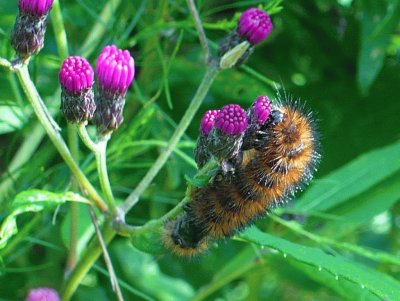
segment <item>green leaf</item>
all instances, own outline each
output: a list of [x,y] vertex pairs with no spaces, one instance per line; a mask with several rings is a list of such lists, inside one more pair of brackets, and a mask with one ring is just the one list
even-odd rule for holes
[[382,299],[391,301],[400,300],[400,283],[388,275],[381,273],[370,268],[354,262],[352,262],[341,256],[335,256],[327,254],[320,249],[296,244],[281,238],[262,232],[255,227],[252,227],[239,236],[247,241],[255,243],[263,247],[269,247],[282,253],[284,257],[290,259],[315,267],[317,272],[319,270],[325,270],[334,276],[336,280],[344,279],[357,284],[371,292]]
[[161,237],[161,233],[162,229],[160,228],[156,228],[139,234],[136,233],[130,236],[130,240],[133,246],[139,250],[150,254],[157,255],[164,254],[165,250],[161,242],[162,241]]
[[32,190],[28,190],[20,193],[16,196],[11,205],[11,212],[4,220],[0,228],[0,248],[4,248],[9,239],[18,232],[16,221],[16,217],[21,214],[29,212],[37,212],[56,207],[63,204],[67,201],[81,202],[82,203],[90,204],[90,202],[86,199],[77,194],[71,192],[57,193],[41,190],[34,189]]
[[193,288],[183,280],[163,274],[159,267],[157,262],[151,255],[141,252],[128,243],[128,241],[121,240],[112,245],[112,251],[116,254],[117,262],[120,265],[122,272],[129,283],[135,287],[139,287],[144,292],[152,296],[157,300],[164,301],[174,300],[179,301],[189,300],[194,294]]
[[24,125],[27,120],[27,117],[25,118],[24,110],[21,108],[17,106],[7,105],[9,106],[0,106],[0,134],[8,133],[11,132],[15,131],[19,129]]
[[367,190],[400,170],[400,143],[396,143],[386,147],[369,152],[364,154],[342,167],[336,170],[319,180],[314,181],[312,185],[294,205],[294,209],[305,214],[318,211],[325,211],[345,202],[347,200]]
[[390,35],[394,30],[398,23],[398,17],[400,13],[400,5],[399,0],[391,4],[387,1],[365,0],[360,1],[361,42],[361,47],[358,59],[358,69],[357,78],[359,87],[362,93],[366,94],[369,88],[373,83],[382,67],[385,58],[386,48],[390,42]]
[[349,233],[359,226],[370,221],[371,219],[379,214],[384,212],[400,199],[400,172],[397,172],[396,174],[387,179],[370,189],[351,199],[331,212],[329,212],[340,217],[339,218],[328,222],[326,224],[322,230],[324,233],[328,233],[337,237],[345,233]]
[[291,265],[295,266],[298,269],[316,282],[317,282],[324,286],[329,288],[345,300],[352,301],[356,300],[371,301],[380,301],[382,300],[368,290],[357,284],[350,282],[339,281],[334,278],[328,271],[322,270],[316,273],[315,268],[306,264],[295,261],[289,261]]

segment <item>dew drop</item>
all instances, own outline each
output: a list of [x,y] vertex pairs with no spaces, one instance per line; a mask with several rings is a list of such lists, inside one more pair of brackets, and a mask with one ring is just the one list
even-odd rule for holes
[[365,285],[361,284],[361,288],[364,289],[365,287]]
[[339,276],[337,274],[335,277],[336,280],[339,280]]
[[283,255],[284,258],[287,258],[287,254],[285,252]]
[[320,265],[318,268],[319,269],[317,270],[321,272],[322,271],[322,267]]
[[265,246],[263,245],[261,245],[261,249],[265,249]]

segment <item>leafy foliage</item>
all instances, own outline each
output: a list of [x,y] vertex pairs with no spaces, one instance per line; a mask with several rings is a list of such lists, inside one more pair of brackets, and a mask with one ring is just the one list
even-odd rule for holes
[[[390,0],[328,1],[227,1],[201,0],[196,2],[213,54],[217,44],[235,25],[241,11],[251,6],[259,6],[271,11],[274,29],[267,41],[258,46],[244,67],[222,71],[215,80],[198,113],[166,164],[126,218],[130,225],[148,224],[149,231],[134,234],[129,238],[115,236],[108,248],[125,300],[400,300],[399,228],[400,210],[400,151],[398,121],[400,92],[397,88],[400,73],[399,2]],[[271,216],[257,222],[257,226],[228,241],[213,246],[206,255],[190,260],[182,260],[167,253],[160,243],[161,218],[184,198],[188,182],[195,186],[204,185],[205,177],[197,177],[193,154],[202,112],[234,102],[247,108],[259,94],[274,95],[274,82],[279,83],[287,92],[300,98],[318,116],[323,148],[322,162],[315,179],[305,191],[285,207],[275,210]],[[92,64],[105,44],[113,43],[130,50],[136,60],[137,74],[133,87],[128,91],[123,124],[110,140],[107,151],[109,177],[117,203],[122,203],[137,185],[167,145],[198,86],[205,69],[203,54],[195,27],[185,1],[99,0],[66,1],[60,2],[70,55],[85,55]],[[70,201],[86,203],[86,199],[72,192],[70,172],[38,122],[15,75],[0,66],[0,204],[1,240],[0,300],[23,300],[30,288],[41,286],[61,288],[71,246],[71,218],[73,210]],[[62,129],[61,134],[67,140],[67,125],[59,110],[60,92],[57,76],[63,56],[52,10],[44,49],[30,61],[30,73],[35,85],[51,113]],[[83,279],[72,300],[115,300],[104,260],[101,256]],[[16,1],[1,1],[0,6],[0,57],[10,59],[14,56],[9,37],[17,10]],[[94,229],[85,205],[78,204],[78,261],[91,248]],[[94,156],[81,144],[79,165],[95,187],[99,183]]]

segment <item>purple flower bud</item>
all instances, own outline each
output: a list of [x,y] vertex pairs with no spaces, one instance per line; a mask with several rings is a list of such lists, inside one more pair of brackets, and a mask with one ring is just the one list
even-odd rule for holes
[[61,67],[59,75],[59,79],[62,86],[68,93],[79,93],[83,90],[93,87],[94,72],[89,62],[85,58],[77,56],[71,56],[65,59]]
[[45,31],[46,31],[48,13],[52,6],[53,0],[19,0],[18,2],[19,10],[13,30],[11,34],[11,43],[20,58],[24,60],[37,53],[43,48]]
[[26,299],[26,301],[60,301],[60,298],[58,294],[54,289],[48,288],[37,288],[30,290],[30,291]]
[[52,5],[54,0],[19,0],[18,3],[19,10],[27,14],[35,15],[39,16],[46,15],[49,11]]
[[247,117],[246,116],[246,112],[239,105],[231,104],[223,107],[220,111],[215,120],[215,127],[220,130],[223,134],[228,135],[237,135],[243,133],[246,129],[248,125]]
[[208,135],[213,127],[215,122],[215,118],[216,118],[219,112],[219,110],[208,110],[210,111],[206,111],[202,118],[200,127],[201,133],[205,134],[203,135]]
[[77,56],[71,56],[65,59],[60,69],[59,76],[59,80],[62,88],[61,97],[61,110],[68,121],[72,123],[84,123],[92,118],[96,108],[94,100],[93,84],[94,72],[89,62],[85,58]]
[[199,169],[203,167],[207,163],[211,157],[211,154],[208,148],[208,138],[207,138],[214,126],[215,120],[220,110],[210,110],[206,111],[202,118],[200,126],[200,134],[197,140],[196,149],[195,147],[194,152],[195,160]]
[[272,110],[273,110],[272,103],[267,96],[259,96],[254,102],[247,112],[248,119],[250,124],[249,125],[244,136],[242,150],[245,150],[254,148],[258,149],[259,145],[261,148],[266,139],[268,139],[266,129],[271,120]]
[[123,50],[119,49],[114,45],[109,45],[104,48],[97,61],[96,66],[96,72],[98,80],[98,84],[100,89],[106,90],[114,94],[125,94],[134,77],[135,71],[134,60],[131,56],[128,50]]
[[242,153],[241,148],[243,141],[243,137],[248,126],[246,112],[238,105],[231,104],[223,107],[219,112],[215,120],[214,126],[207,138],[207,150],[219,163],[223,172],[225,173],[234,171],[236,167],[242,161]]
[[104,48],[97,61],[96,68],[96,73],[98,81],[99,95],[97,102],[97,108],[94,121],[96,125],[97,129],[100,134],[104,135],[117,129],[123,120],[122,112],[125,102],[125,95],[134,77],[135,71],[134,60],[128,51],[119,49],[114,45],[109,45]]
[[272,23],[269,15],[264,11],[257,8],[251,8],[242,13],[239,22],[238,27],[238,31],[241,35],[246,37],[249,42],[254,45],[259,43],[265,39],[268,36],[272,29]]
[[259,96],[253,104],[252,106],[252,110],[257,123],[261,125],[265,123],[265,122],[268,118],[271,112],[272,108],[272,104],[268,97],[266,96]]

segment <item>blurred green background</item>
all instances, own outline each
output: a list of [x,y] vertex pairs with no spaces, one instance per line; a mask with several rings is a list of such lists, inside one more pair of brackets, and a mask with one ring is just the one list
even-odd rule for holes
[[[240,238],[222,241],[204,256],[190,260],[180,260],[165,251],[152,256],[141,251],[146,241],[132,245],[126,238],[116,238],[110,245],[110,252],[127,300],[400,300],[400,252],[400,143],[399,119],[400,111],[400,0],[292,0],[281,2],[282,10],[272,14],[274,31],[256,50],[244,67],[221,72],[178,148],[183,152],[174,154],[127,218],[130,224],[140,224],[161,216],[179,202],[186,190],[185,175],[194,175],[193,149],[202,112],[231,103],[238,103],[246,108],[261,94],[276,95],[271,80],[280,84],[290,94],[304,102],[317,115],[322,145],[322,162],[311,187],[284,208],[256,224],[269,237],[251,230]],[[110,179],[117,198],[123,202],[163,149],[193,96],[205,70],[205,66],[196,31],[185,1],[89,0],[67,0],[60,3],[71,55],[85,55],[93,64],[102,47],[111,43],[130,50],[136,61],[137,70],[135,82],[128,94],[124,113],[125,121],[109,143],[108,156]],[[0,221],[9,214],[12,199],[19,192],[32,188],[61,192],[70,189],[69,171],[37,123],[15,75],[2,68],[0,74]],[[19,229],[28,229],[19,242],[0,250],[0,300],[22,300],[30,287],[42,286],[61,287],[68,250],[69,206],[65,205],[58,210],[41,213],[31,222],[33,215],[21,216],[18,220]],[[30,71],[37,88],[65,133],[66,122],[58,112],[60,99],[58,72],[62,59],[58,51],[52,21],[50,17],[44,49],[30,62]],[[273,1],[204,1],[196,1],[210,43],[215,46],[234,27],[241,11],[260,4],[267,9]],[[115,300],[103,262],[100,258],[84,280],[72,300]],[[13,58],[9,39],[17,10],[17,1],[0,0],[0,57]],[[84,247],[93,231],[86,208],[80,206],[80,248]],[[97,186],[98,181],[93,156],[81,145],[81,167]],[[13,164],[19,167],[10,173]]]

